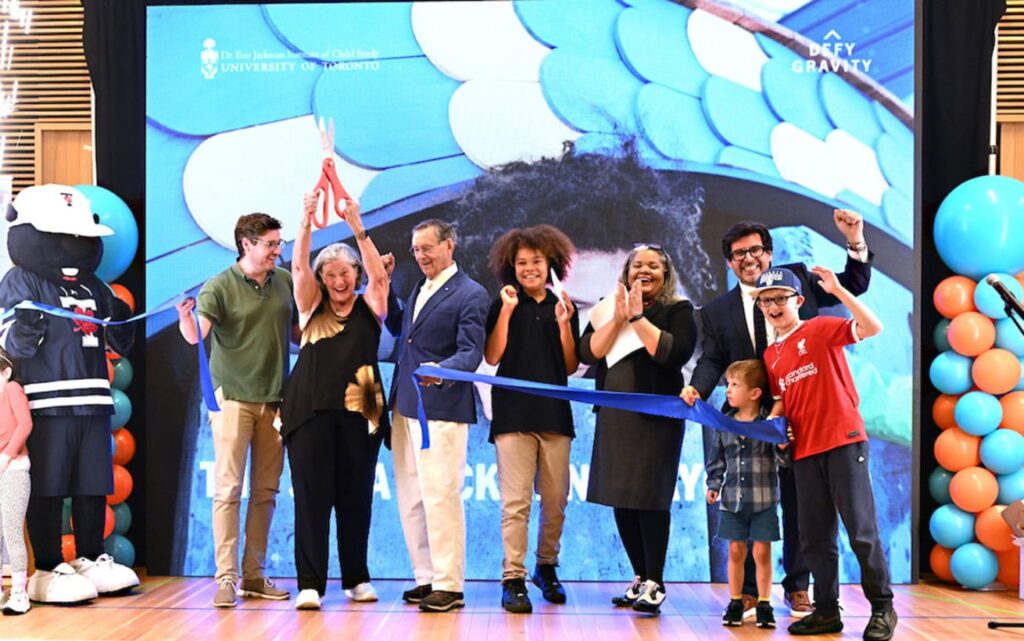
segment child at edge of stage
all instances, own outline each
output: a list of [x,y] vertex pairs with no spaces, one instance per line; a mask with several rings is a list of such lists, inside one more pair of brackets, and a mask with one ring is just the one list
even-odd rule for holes
[[31,488],[29,472],[30,466],[26,444],[27,439],[32,429],[32,421],[27,398],[23,388],[14,378],[14,364],[10,356],[0,348],[0,534],[8,552],[11,568],[11,590],[6,599],[1,598],[3,615],[18,615],[27,613],[31,606],[26,590],[28,563],[27,548],[23,534],[23,527]]
[[850,319],[822,316],[801,322],[797,311],[804,300],[799,279],[785,268],[770,268],[762,273],[751,295],[775,330],[776,339],[763,353],[774,401],[772,416],[786,415],[792,433],[792,466],[798,490],[797,500],[802,549],[814,579],[814,613],[790,625],[788,631],[795,635],[814,635],[834,633],[843,630],[839,604],[839,576],[838,517],[841,517],[861,571],[861,585],[872,612],[863,633],[864,641],[887,641],[892,638],[897,622],[887,562],[879,534],[869,467],[869,453],[865,423],[858,409],[859,399],[844,352],[844,347],[882,332],[882,322],[861,300],[847,291],[831,270],[817,266],[810,270],[821,279],[818,285],[838,298],[852,314]]
[[[779,502],[778,466],[788,464],[788,443],[778,445],[719,430],[715,434],[706,468],[707,490],[706,499],[709,504],[722,502],[717,537],[729,541],[728,576],[730,599],[722,618],[723,625],[738,626],[743,624],[744,611],[742,592],[748,541],[752,542],[758,592],[756,611],[756,626],[760,628],[775,628],[776,624],[770,598],[772,579],[772,541],[781,540],[776,506]],[[731,409],[727,414],[740,421],[763,420],[766,416],[761,404],[768,385],[766,372],[762,361],[751,359],[733,362],[725,371],[727,403]]]

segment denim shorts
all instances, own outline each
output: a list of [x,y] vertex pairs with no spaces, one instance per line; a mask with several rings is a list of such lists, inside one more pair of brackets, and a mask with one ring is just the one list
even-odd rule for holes
[[777,541],[781,539],[777,511],[777,507],[772,507],[755,513],[745,506],[738,514],[723,509],[720,513],[717,537],[722,540],[737,541]]

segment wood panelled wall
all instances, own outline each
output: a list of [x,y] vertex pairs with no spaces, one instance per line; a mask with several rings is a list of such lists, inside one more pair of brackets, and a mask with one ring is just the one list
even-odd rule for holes
[[[0,122],[0,134],[5,135],[7,141],[1,173],[13,175],[14,193],[36,181],[37,157],[37,140],[44,140],[46,136],[37,136],[37,128],[44,132],[53,129],[66,132],[69,124],[75,129],[88,131],[91,125],[91,86],[82,41],[83,9],[80,0],[22,0],[21,4],[33,10],[32,31],[27,35],[13,24],[9,36],[15,47],[11,71],[0,73],[5,91],[9,91],[14,77],[19,81],[18,102],[14,114]],[[91,182],[91,161],[88,175],[61,173],[68,182]],[[91,142],[87,150],[82,144],[86,136],[68,144],[75,144],[77,155],[87,155],[91,158]],[[39,165],[44,179],[51,170],[50,160]],[[80,168],[83,164],[76,159],[75,165]],[[56,133],[58,139],[65,134]]]

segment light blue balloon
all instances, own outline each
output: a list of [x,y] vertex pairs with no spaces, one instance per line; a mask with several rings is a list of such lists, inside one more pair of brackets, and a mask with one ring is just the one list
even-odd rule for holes
[[132,405],[130,400],[124,392],[116,388],[112,388],[111,392],[115,414],[111,418],[111,430],[115,430],[125,426],[130,419],[132,412]]
[[953,552],[950,562],[950,568],[955,580],[964,587],[971,589],[980,589],[992,583],[997,577],[999,568],[998,559],[995,553],[979,543],[968,543],[959,547]]
[[936,326],[933,335],[933,340],[937,351],[942,352],[951,350],[947,334],[949,325],[951,320],[943,317]]
[[956,403],[954,411],[955,422],[963,431],[976,436],[985,436],[998,428],[1003,418],[1003,410],[999,401],[994,395],[979,391],[974,391],[963,395]]
[[115,517],[114,533],[123,536],[131,526],[132,520],[132,513],[126,501],[111,507]]
[[1011,429],[997,429],[983,438],[980,447],[980,455],[982,463],[995,474],[1010,474],[1020,469],[1024,464],[1024,436]]
[[1008,474],[998,475],[997,479],[999,490],[997,500],[997,504],[1006,505],[1018,500],[1024,499],[1024,468]]
[[930,494],[935,501],[942,505],[951,503],[951,496],[949,492],[949,484],[954,474],[940,466],[933,470],[929,477],[928,485]]
[[113,361],[114,377],[112,384],[114,388],[125,391],[131,383],[133,379],[133,367],[130,361],[125,356]]
[[[993,319],[1000,319],[1007,318],[1005,303],[993,286],[988,283],[987,276],[979,281],[973,296],[975,305],[980,312]],[[1013,276],[1003,273],[989,274],[996,276],[1001,283],[1007,287],[1017,300],[1021,300],[1024,290],[1021,285]]]
[[112,282],[122,275],[130,265],[138,249],[139,233],[134,214],[119,196],[104,188],[92,185],[76,185],[75,187],[89,200],[92,211],[98,218],[100,223],[113,229],[114,235],[101,237],[104,253],[96,272],[99,278],[107,282]]
[[1009,177],[997,176],[982,176],[966,181],[953,190],[943,201],[938,209],[933,228],[933,237],[940,257],[952,271],[977,279],[992,272],[1017,274],[1024,269],[1024,245],[1021,241],[1024,225],[1021,221],[1021,213],[1024,209],[1024,183]]
[[971,374],[972,358],[958,354],[952,351],[947,351],[938,355],[933,361],[929,370],[929,377],[934,387],[943,393],[953,395],[960,395],[970,390],[973,385]]
[[934,511],[930,519],[929,530],[932,538],[939,544],[950,549],[954,549],[969,542],[974,539],[975,516],[950,503],[941,506]]
[[135,560],[135,550],[131,541],[122,535],[118,534],[111,534],[104,542],[104,549],[106,553],[113,557],[114,561],[120,564],[129,567],[133,567]]
[[1024,335],[1014,323],[1014,318],[1003,318],[995,322],[996,334],[995,346],[1012,352],[1019,357],[1024,356]]

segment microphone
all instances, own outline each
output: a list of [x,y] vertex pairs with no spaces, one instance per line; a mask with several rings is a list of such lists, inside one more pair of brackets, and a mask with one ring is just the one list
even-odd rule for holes
[[985,280],[999,295],[1007,306],[1021,318],[1024,319],[1024,306],[1005,285],[1000,280],[996,274],[990,274]]

